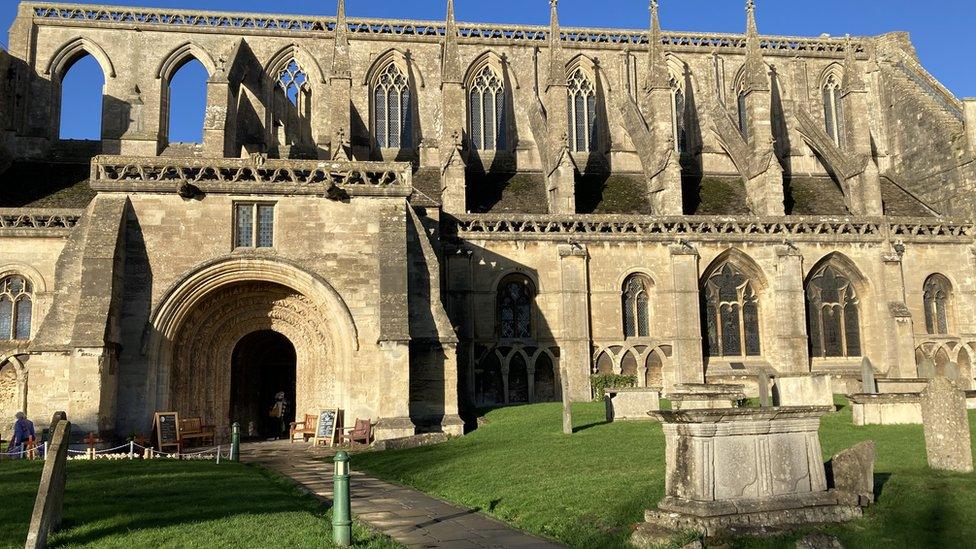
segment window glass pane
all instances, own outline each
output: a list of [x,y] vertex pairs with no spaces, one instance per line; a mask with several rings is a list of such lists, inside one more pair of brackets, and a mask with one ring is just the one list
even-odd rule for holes
[[821,316],[822,320],[824,344],[824,356],[829,357],[840,357],[844,356],[844,350],[842,346],[841,332],[842,328],[840,314],[841,310],[839,305],[825,305],[822,310]]
[[646,292],[642,292],[637,299],[637,314],[638,336],[643,337],[649,337],[649,326],[648,297]]
[[506,146],[506,133],[504,109],[504,97],[501,92],[495,93],[495,113],[496,135],[496,150],[503,150]]
[[386,148],[388,143],[387,136],[387,122],[386,93],[382,86],[377,86],[374,97],[374,112],[375,136],[378,148]]
[[840,91],[839,89],[834,89],[835,107],[835,122],[838,146],[842,145],[843,139],[842,131],[844,120],[844,113],[843,102]]
[[410,93],[409,88],[404,87],[401,92],[401,109],[402,115],[401,148],[412,148],[412,111],[410,101]]
[[481,92],[477,90],[473,90],[470,94],[470,113],[469,118],[471,126],[470,130],[471,134],[471,144],[473,149],[478,150],[483,149],[482,117],[481,112]]
[[826,125],[826,131],[829,136],[836,141],[836,137],[834,119],[834,110],[832,104],[832,92],[829,88],[825,88],[823,92],[824,113]]
[[722,334],[722,356],[742,356],[742,351],[739,318],[739,304],[733,304],[731,305],[722,305],[721,310]]
[[236,233],[235,247],[253,247],[253,204],[237,204],[235,212],[236,222],[235,235]]
[[388,147],[393,148],[400,148],[400,136],[401,129],[400,125],[401,119],[401,113],[399,99],[399,93],[394,89],[390,89],[388,97],[388,104],[389,108],[388,119],[389,124]]
[[0,296],[0,340],[12,339],[13,308],[13,304],[9,297],[5,296]]
[[273,247],[274,205],[258,205],[258,238],[257,247]]
[[31,339],[30,338],[32,311],[32,303],[30,299],[24,297],[17,301],[16,310],[16,320],[15,335],[14,339],[25,340]]
[[748,139],[748,122],[746,105],[747,103],[745,94],[740,94],[738,97],[738,105],[739,127],[740,131],[744,137]]
[[633,296],[628,293],[624,296],[623,305],[624,336],[628,338],[636,336],[636,329],[634,315],[635,301]]
[[760,344],[758,314],[758,307],[754,301],[747,301],[743,308],[743,320],[746,339],[746,356],[759,356],[761,353]]
[[926,328],[926,332],[930,334],[934,334],[936,329],[935,314],[935,303],[933,297],[927,291],[924,297],[924,311]]
[[496,126],[494,121],[495,107],[494,99],[495,95],[489,91],[484,94],[484,108],[483,106],[484,118],[483,126],[484,134],[484,148],[487,150],[496,150],[495,133]]
[[707,334],[707,352],[708,356],[720,356],[720,351],[717,319],[718,315],[717,308],[710,302],[706,307],[705,313]]
[[582,151],[586,150],[585,144],[586,134],[586,121],[584,99],[581,94],[576,94],[574,98],[575,118],[575,138],[574,151]]
[[596,150],[597,137],[596,132],[596,99],[594,94],[587,97],[588,131],[588,137],[589,143],[588,150],[592,151]]
[[823,350],[821,342],[820,320],[819,307],[813,299],[808,299],[807,315],[808,321],[808,335],[810,342],[810,350],[811,356],[818,357],[823,357]]
[[845,307],[845,332],[847,348],[846,349],[846,356],[856,357],[861,355],[859,327],[859,314],[857,304],[853,302],[849,302]]
[[935,301],[935,307],[937,323],[937,333],[942,334],[948,334],[947,319],[946,300],[944,296],[939,296]]

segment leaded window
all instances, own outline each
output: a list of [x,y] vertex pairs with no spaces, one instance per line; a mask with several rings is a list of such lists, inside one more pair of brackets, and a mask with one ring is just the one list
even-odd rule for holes
[[507,278],[498,286],[497,305],[499,325],[499,336],[503,339],[530,339],[532,335],[532,303],[534,299],[534,290],[530,281],[525,276],[515,275]]
[[0,280],[0,340],[29,340],[31,335],[33,294],[30,282],[25,277],[14,275]]
[[748,123],[747,100],[747,95],[744,91],[740,91],[737,96],[737,103],[738,121],[739,129],[744,138],[748,139],[749,132]]
[[505,114],[504,85],[498,74],[491,67],[487,66],[479,71],[470,86],[469,93],[469,135],[472,148],[478,150],[501,150],[505,148],[506,139],[505,130]]
[[237,203],[234,210],[235,224],[234,236],[235,248],[270,248],[274,246],[274,227],[275,205],[262,203]]
[[832,265],[826,265],[815,272],[807,284],[806,295],[807,301],[808,331],[811,357],[856,357],[861,355],[860,327],[859,322],[859,302],[856,289],[851,280]]
[[934,274],[925,281],[923,296],[926,330],[930,334],[948,334],[949,330],[948,321],[948,315],[949,301],[951,297],[951,285],[947,278],[939,274]]
[[647,276],[636,274],[628,277],[624,283],[622,302],[623,306],[623,323],[625,338],[639,337],[644,338],[649,337],[649,297],[650,283]]
[[677,79],[673,77],[670,79],[671,95],[671,110],[672,126],[675,149],[678,152],[685,152],[687,147],[686,130],[686,111],[685,94]]
[[759,356],[761,352],[759,324],[758,297],[752,281],[732,262],[727,262],[710,275],[705,283],[705,323],[708,336],[707,343],[709,356],[729,357]]
[[410,91],[407,78],[395,63],[390,63],[378,77],[373,90],[373,117],[374,137],[379,148],[408,148],[412,146],[411,102]]
[[838,147],[841,146],[841,128],[843,120],[843,105],[841,95],[841,86],[836,76],[831,73],[825,81],[822,89],[824,108],[825,124],[825,128],[828,135]]
[[571,151],[582,152],[595,151],[597,142],[596,127],[596,95],[594,85],[581,69],[576,69],[568,79],[568,108],[569,118],[568,145]]
[[277,83],[291,103],[296,106],[300,106],[300,101],[304,100],[306,95],[310,92],[310,84],[307,75],[294,58],[279,72]]

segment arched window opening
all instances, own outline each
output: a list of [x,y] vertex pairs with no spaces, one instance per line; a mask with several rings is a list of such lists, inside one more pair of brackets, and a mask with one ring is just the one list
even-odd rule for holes
[[707,343],[709,356],[720,357],[734,357],[759,356],[761,352],[759,326],[758,297],[752,281],[736,266],[730,262],[726,262],[705,281],[705,322],[708,336]]
[[301,103],[305,100],[310,88],[307,75],[294,58],[279,72],[277,84],[291,103],[297,107],[301,107]]
[[105,79],[100,65],[92,56],[86,54],[70,65],[60,82],[60,115],[59,138],[65,140],[101,140],[103,94]]
[[622,302],[623,306],[623,322],[624,334],[626,338],[645,338],[650,336],[649,329],[649,293],[651,285],[649,280],[645,275],[636,274],[628,277],[624,282]]
[[[278,71],[273,86],[272,111],[271,121],[274,141],[278,147],[296,147],[301,151],[313,145],[311,125],[312,109],[312,88],[308,74],[301,66],[296,59],[292,58]],[[278,154],[285,154],[285,150],[279,149]]]
[[177,70],[169,80],[166,92],[163,96],[162,111],[168,113],[165,123],[164,134],[168,143],[202,143],[204,119],[206,109],[208,72],[201,62],[191,57],[184,65]]
[[597,358],[594,368],[594,373],[604,375],[613,374],[613,361],[609,354],[604,351]]
[[0,340],[29,340],[31,336],[33,293],[31,284],[23,277],[15,275],[4,278],[0,283]]
[[934,274],[927,279],[924,284],[923,298],[926,330],[930,334],[949,334],[948,312],[951,295],[951,284],[947,278],[939,274]]
[[528,278],[520,275],[513,275],[503,280],[498,289],[497,300],[497,305],[499,325],[499,336],[503,339],[532,339],[532,305],[534,298],[534,288]]
[[843,107],[841,95],[841,86],[839,80],[835,74],[832,74],[827,77],[822,88],[826,132],[839,148],[841,145],[841,127],[843,120]]
[[551,358],[546,353],[542,353],[536,360],[535,366],[533,387],[534,389],[534,402],[550,402],[556,400],[556,386],[555,369]]
[[663,360],[657,350],[651,352],[646,361],[645,384],[646,387],[663,387]]
[[470,86],[469,95],[469,134],[472,148],[476,150],[501,150],[505,148],[506,139],[505,130],[505,110],[504,85],[498,74],[490,66],[485,66],[477,74]]
[[508,381],[508,403],[528,403],[528,375],[526,362],[520,354],[516,353],[511,359],[509,363]]
[[671,112],[673,136],[676,152],[684,152],[687,150],[686,113],[686,107],[685,94],[678,79],[672,75],[670,80],[671,94]]
[[636,376],[637,372],[638,364],[636,357],[633,352],[629,351],[622,357],[620,364],[621,369],[620,371],[620,375],[627,376]]
[[748,139],[749,135],[747,103],[747,94],[743,88],[742,90],[741,85],[737,92],[737,104],[738,124],[740,132],[745,139]]
[[597,142],[596,127],[596,95],[594,85],[581,69],[576,69],[571,75],[568,81],[569,145],[570,150],[577,152],[595,151]]
[[380,74],[376,80],[373,90],[373,118],[374,138],[378,148],[412,148],[411,100],[408,79],[395,63],[390,63]]
[[808,330],[811,356],[824,358],[831,357],[856,357],[861,355],[859,316],[859,300],[853,283],[836,268],[829,264],[816,271],[807,284]]
[[502,375],[501,367],[496,353],[492,350],[483,358],[477,366],[475,371],[476,399],[479,404],[496,404],[504,402],[504,386]]

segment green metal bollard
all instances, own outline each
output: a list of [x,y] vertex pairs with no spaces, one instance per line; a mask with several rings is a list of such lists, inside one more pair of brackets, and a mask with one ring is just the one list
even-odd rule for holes
[[342,547],[348,547],[352,542],[350,502],[349,469],[349,455],[344,451],[340,450],[334,457],[333,494],[333,506],[332,510],[333,540],[336,545]]
[[238,422],[234,422],[232,426],[232,434],[231,457],[231,461],[238,462],[240,457],[240,426]]

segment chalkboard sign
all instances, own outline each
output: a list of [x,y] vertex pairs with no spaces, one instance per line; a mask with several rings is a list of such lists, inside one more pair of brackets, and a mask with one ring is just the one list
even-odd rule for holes
[[337,430],[341,429],[341,418],[339,409],[327,409],[320,412],[316,426],[315,437],[315,444],[327,444],[330,446],[334,445]]
[[154,414],[154,423],[153,428],[157,437],[157,447],[161,452],[167,447],[176,447],[178,452],[180,446],[179,427],[179,416],[177,412],[158,412]]

